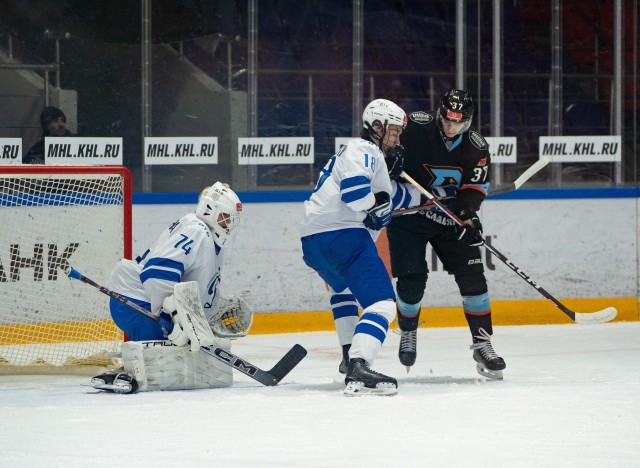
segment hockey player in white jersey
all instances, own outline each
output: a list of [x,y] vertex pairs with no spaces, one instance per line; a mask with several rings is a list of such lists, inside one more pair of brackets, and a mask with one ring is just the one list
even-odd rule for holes
[[161,324],[137,312],[115,299],[110,299],[110,312],[115,323],[130,339],[121,346],[124,369],[109,372],[93,378],[91,383],[95,388],[123,393],[139,391],[220,387],[232,385],[232,369],[206,354],[197,352],[201,346],[208,345],[230,348],[229,339],[245,336],[252,322],[252,311],[242,299],[224,297],[218,289],[227,242],[239,223],[242,205],[238,197],[227,184],[217,182],[201,192],[195,212],[187,214],[166,228],[155,243],[134,260],[122,259],[113,271],[108,282],[109,288],[161,318]]
[[[331,296],[330,301],[340,344],[344,350],[340,371],[346,373],[344,394],[349,396],[368,394],[393,395],[397,393],[397,380],[370,369],[386,337],[389,325],[396,313],[394,288],[385,267],[376,250],[375,242],[381,229],[390,222],[392,208],[406,207],[415,201],[406,190],[399,190],[394,194],[385,159],[402,150],[396,146],[407,121],[405,112],[393,102],[383,99],[376,99],[367,105],[363,113],[360,138],[352,139],[332,157],[322,170],[317,184],[309,200],[305,202],[305,216],[301,230],[303,257],[306,264],[317,272],[330,288]],[[362,316],[358,319],[358,302],[363,309]]]

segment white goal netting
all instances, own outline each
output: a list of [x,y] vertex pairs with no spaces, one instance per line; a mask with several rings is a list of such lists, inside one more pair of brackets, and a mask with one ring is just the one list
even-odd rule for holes
[[91,287],[68,278],[63,271],[69,264],[97,282],[104,282],[119,259],[130,254],[131,212],[130,178],[126,169],[118,167],[81,168],[52,166],[5,168],[0,167],[0,302],[0,371],[21,366],[109,366],[114,361],[107,354],[118,349],[123,336],[112,321],[108,311],[108,297]]

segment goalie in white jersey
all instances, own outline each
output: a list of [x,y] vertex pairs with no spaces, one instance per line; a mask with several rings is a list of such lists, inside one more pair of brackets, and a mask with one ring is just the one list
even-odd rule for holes
[[[375,246],[379,231],[390,222],[392,207],[405,208],[420,198],[418,194],[411,193],[401,185],[391,182],[385,156],[392,162],[401,159],[402,148],[396,146],[407,121],[406,113],[392,101],[377,99],[368,104],[363,113],[361,138],[351,140],[333,156],[322,170],[317,184],[309,200],[305,202],[305,217],[301,230],[303,257],[306,264],[317,272],[330,288],[331,296],[330,300],[339,340],[343,350],[343,360],[339,371],[346,374],[344,395],[372,394],[393,395],[397,392],[397,380],[370,369],[386,337],[389,325],[396,315],[395,292],[390,278]],[[358,302],[364,310],[358,319]]]
[[159,317],[160,323],[111,298],[110,311],[115,324],[131,339],[122,345],[123,368],[92,378],[92,384],[95,388],[122,393],[150,390],[205,388],[228,386],[232,383],[231,368],[197,350],[206,344],[230,349],[230,339],[245,336],[252,322],[252,311],[242,299],[223,296],[218,289],[226,244],[239,223],[242,205],[237,195],[225,183],[217,182],[201,192],[195,212],[187,214],[166,228],[153,245],[134,260],[122,259],[111,274],[108,284],[109,288]]

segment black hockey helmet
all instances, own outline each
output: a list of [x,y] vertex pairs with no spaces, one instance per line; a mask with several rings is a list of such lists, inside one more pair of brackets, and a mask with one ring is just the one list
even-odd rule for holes
[[460,133],[467,131],[471,126],[474,109],[474,102],[469,92],[463,90],[451,89],[445,93],[440,102],[436,115],[436,123],[442,131],[442,123],[441,119],[445,119],[453,122],[466,123]]

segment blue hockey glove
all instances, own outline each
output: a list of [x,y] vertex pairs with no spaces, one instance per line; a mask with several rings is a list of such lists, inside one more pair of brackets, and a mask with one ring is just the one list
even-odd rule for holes
[[472,210],[461,210],[458,217],[465,223],[461,226],[456,226],[456,233],[458,240],[465,242],[472,246],[481,246],[484,244],[483,233],[483,228],[476,212]]
[[376,194],[375,193],[376,203],[373,207],[366,211],[367,215],[363,222],[368,229],[375,230],[380,230],[389,224],[391,220],[391,207],[389,194],[385,192],[380,192]]

